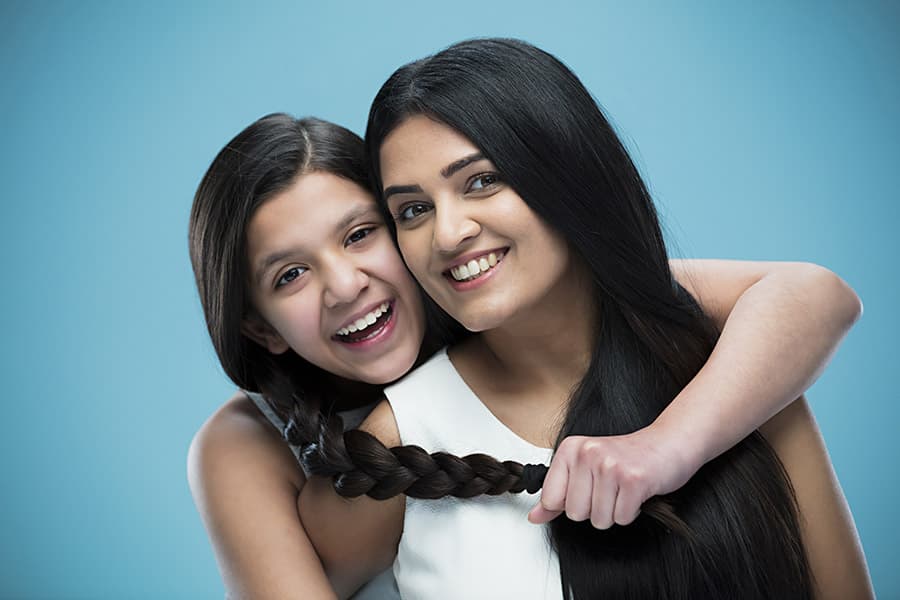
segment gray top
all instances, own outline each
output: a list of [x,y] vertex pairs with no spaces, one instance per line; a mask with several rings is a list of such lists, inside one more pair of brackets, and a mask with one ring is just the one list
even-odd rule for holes
[[[351,600],[400,600],[400,595],[392,572],[389,568],[364,585],[357,593],[353,595]],[[285,423],[272,409],[261,394],[244,390],[244,392],[273,426],[281,433],[285,427]],[[357,427],[374,408],[375,404],[348,411],[344,411],[340,413],[344,423],[345,430]],[[300,447],[288,444],[289,447],[300,464]]]
[[[275,413],[262,394],[243,390],[248,397],[273,426],[281,433],[286,425],[279,415]],[[347,411],[342,411],[339,413],[343,420],[345,430],[358,427],[365,419],[374,408],[374,404]],[[300,463],[300,447],[295,445],[287,444],[296,458]]]

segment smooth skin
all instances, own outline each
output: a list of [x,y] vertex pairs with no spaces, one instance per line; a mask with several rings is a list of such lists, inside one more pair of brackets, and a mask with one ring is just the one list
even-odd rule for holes
[[[564,330],[569,355],[587,356],[591,346],[588,302],[569,302],[561,312],[559,302],[584,280],[564,241],[553,236],[484,158],[447,177],[448,166],[479,153],[477,148],[454,130],[424,117],[410,117],[389,135],[380,152],[388,206],[397,221],[399,246],[409,268],[430,295],[469,329],[484,331],[450,350],[450,358],[462,377],[500,421],[526,441],[548,447],[557,433],[548,429],[581,375],[568,361],[560,361],[553,343]],[[777,397],[790,374],[774,372],[770,366],[798,358],[796,337],[790,335],[779,350],[723,357],[718,346],[709,362],[716,370],[729,363],[737,378],[755,374],[734,389],[750,392],[738,400],[700,374],[652,425],[630,436],[574,439],[560,450],[564,465],[553,464],[539,508],[531,514],[532,521],[544,521],[564,510],[571,519],[590,519],[598,527],[634,520],[638,510],[629,505],[652,495],[677,489],[705,462],[741,439],[750,429],[738,430],[730,416],[762,415],[762,432],[784,465],[798,498],[803,540],[808,553],[817,598],[865,598],[874,596],[858,536],[814,419],[804,398],[772,416],[753,409],[752,397]],[[367,577],[392,563],[402,531],[405,502],[400,497],[381,503],[364,497],[351,502],[338,500],[327,482],[312,480],[300,494],[301,517],[316,516],[306,528],[330,575],[342,590],[351,590]],[[472,256],[499,248],[505,257],[479,287],[462,288],[447,278],[447,270]],[[401,442],[389,403],[383,401],[362,426],[390,446]],[[723,325],[721,346],[738,335],[730,321]],[[557,267],[538,274],[534,272],[536,256]],[[719,397],[714,406],[696,404],[701,397]],[[800,395],[808,380],[791,389],[791,396]],[[704,291],[688,286],[690,292],[702,298]],[[389,194],[394,187],[415,192]],[[747,348],[760,349],[749,336]],[[679,444],[690,447],[686,452],[677,450]],[[723,316],[711,311],[718,324]]]
[[[410,277],[383,222],[382,216],[370,194],[355,183],[327,172],[310,172],[298,178],[289,188],[262,204],[254,213],[247,226],[247,259],[251,275],[250,294],[255,313],[244,320],[243,333],[276,355],[291,348],[312,364],[346,379],[381,384],[399,378],[412,367],[424,337],[424,316],[419,289]],[[393,324],[389,331],[363,344],[343,343],[338,331],[360,319],[374,307],[390,302]]]
[[[710,360],[651,429],[615,438],[584,438],[592,451],[615,460],[618,469],[641,467],[644,478],[627,481],[637,499],[671,473],[673,456],[682,456],[682,462],[701,464],[731,445],[791,401],[812,383],[860,312],[858,297],[833,273],[809,264],[674,260],[672,266],[675,277],[697,297],[724,332]],[[335,594],[306,535],[297,510],[298,494],[306,482],[292,454],[274,429],[242,393],[237,393],[197,432],[189,454],[189,479],[195,500],[209,532],[229,596],[261,598],[330,598]],[[251,289],[255,302],[270,319],[289,318],[301,307],[315,316],[312,339],[322,350],[332,343],[330,333],[367,303],[405,286],[387,266],[403,265],[381,222],[363,210],[357,211],[358,220],[347,220],[345,229],[322,226],[302,227],[321,195],[290,194],[280,200],[295,202],[312,201],[311,206],[296,206],[273,221],[297,232],[299,243],[284,246],[295,249],[266,281],[266,286]],[[549,519],[553,511],[564,509],[569,486],[553,473],[574,471],[588,455],[558,453],[552,464],[540,508],[531,520]],[[245,332],[276,352],[286,350],[283,341],[300,354],[308,350],[297,340],[294,322],[285,319],[278,330],[247,327]],[[403,352],[380,366],[376,361],[360,365],[359,372],[374,373],[368,380],[400,377],[412,363]],[[349,574],[338,567],[335,583],[340,596],[347,595],[375,572],[362,562]],[[334,225],[355,209],[351,203],[359,198],[342,187],[318,189],[333,203],[347,198],[346,211],[331,217]],[[296,282],[298,264],[307,280],[300,289],[281,290],[268,283],[286,279]],[[666,464],[647,462],[648,448],[671,447]],[[372,262],[370,253],[388,247],[392,253]],[[806,352],[788,351],[798,338],[804,340]],[[616,516],[611,512],[595,518],[597,526]],[[731,368],[737,356],[745,367],[738,372]],[[308,239],[312,232],[330,232],[321,239]],[[275,236],[269,227],[262,237]],[[373,245],[362,252],[361,243]],[[333,267],[341,277],[331,277]],[[348,185],[337,177],[337,186]]]

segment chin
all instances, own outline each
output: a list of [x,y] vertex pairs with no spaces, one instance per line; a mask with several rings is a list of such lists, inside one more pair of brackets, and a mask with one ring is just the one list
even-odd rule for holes
[[510,317],[511,312],[509,307],[505,303],[489,302],[481,302],[469,307],[458,316],[449,311],[447,312],[459,321],[467,330],[475,333],[479,333],[495,329],[504,325]]
[[491,330],[496,328],[503,322],[488,315],[481,314],[464,319],[459,319],[459,322],[469,331],[475,333],[479,333]]
[[384,385],[393,382],[402,377],[411,370],[416,360],[417,354],[411,354],[410,356],[399,359],[390,360],[379,368],[369,371],[363,381],[373,385]]

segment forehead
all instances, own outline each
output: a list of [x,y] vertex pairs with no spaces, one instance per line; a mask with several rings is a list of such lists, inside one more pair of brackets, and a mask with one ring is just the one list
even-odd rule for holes
[[423,115],[415,115],[406,119],[387,136],[382,144],[380,151],[381,175],[384,187],[406,183],[402,179],[424,177],[439,174],[440,170],[462,157],[473,153],[479,150],[466,136],[449,126]]
[[353,182],[329,173],[313,172],[299,177],[285,190],[262,203],[256,210],[248,223],[247,232],[248,253],[251,257],[270,248],[288,244],[295,245],[300,241],[314,245],[331,234],[343,224],[349,225],[352,217],[370,213],[377,214],[377,209],[373,197],[365,190]]

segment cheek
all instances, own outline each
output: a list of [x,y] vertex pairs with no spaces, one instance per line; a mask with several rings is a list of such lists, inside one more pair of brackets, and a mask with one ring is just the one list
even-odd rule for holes
[[319,339],[319,307],[306,294],[298,294],[286,298],[274,307],[274,314],[270,322],[284,339],[288,342],[297,353],[302,355],[308,347],[316,345]]
[[416,230],[408,232],[402,232],[398,234],[398,241],[402,258],[415,277],[421,281],[430,255],[430,238]]

